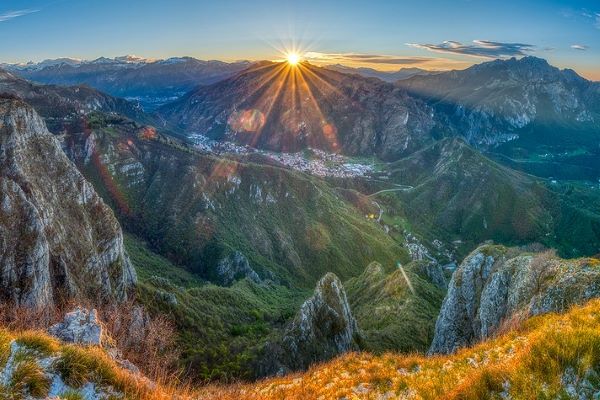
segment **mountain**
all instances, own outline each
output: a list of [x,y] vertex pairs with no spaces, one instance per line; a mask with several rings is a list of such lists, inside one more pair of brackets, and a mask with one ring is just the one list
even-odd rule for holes
[[356,74],[370,78],[377,78],[390,83],[416,76],[435,74],[439,71],[431,71],[418,68],[402,68],[396,71],[382,71],[371,68],[362,67],[354,68],[339,64],[325,66],[325,68],[339,72],[349,74]]
[[0,98],[0,243],[0,263],[2,295],[3,300],[34,307],[45,307],[73,299],[96,302],[126,299],[135,279],[135,274],[124,249],[121,229],[112,212],[62,151],[57,140],[48,132],[42,120],[32,108],[19,100]]
[[332,359],[336,356],[350,351],[359,349],[360,333],[357,323],[353,315],[342,283],[336,275],[329,272],[318,282],[313,296],[304,302],[296,316],[286,327],[280,342],[266,347],[264,361],[259,367],[264,370],[264,375],[280,375],[298,370],[305,370],[315,363]]
[[[259,368],[272,355],[264,350],[284,336],[286,327],[312,293],[316,283],[329,272],[335,273],[341,282],[358,275],[374,260],[390,271],[398,260],[406,264],[411,260],[404,242],[391,238],[382,227],[363,214],[376,206],[358,207],[353,200],[355,196],[320,178],[243,157],[199,153],[171,138],[127,120],[114,117],[98,119],[85,131],[61,136],[65,151],[115,210],[125,230],[130,233],[126,246],[140,277],[138,288],[140,299],[153,313],[172,316],[180,333],[181,364],[191,379],[228,380],[237,377],[255,379],[273,371]],[[367,321],[363,326],[369,330],[371,322]],[[423,295],[419,292],[404,298]],[[423,285],[434,285],[423,279]],[[404,343],[410,349],[410,339]]]
[[151,121],[151,118],[146,115],[138,104],[110,96],[86,86],[63,86],[35,84],[4,70],[0,70],[0,94],[8,94],[20,98],[35,108],[36,112],[43,117],[49,130],[56,134],[68,131],[81,131],[88,122],[88,115],[97,112],[123,115],[138,121]]
[[416,75],[390,84],[366,78],[347,68],[320,68],[305,62],[296,67],[279,64],[262,63],[214,85],[196,90],[158,110],[166,125],[191,133],[206,135],[218,139],[226,139],[264,149],[293,152],[310,147],[351,155],[374,156],[387,160],[399,159],[443,137],[460,137],[504,164],[546,178],[597,180],[600,176],[600,155],[597,143],[600,133],[600,83],[587,81],[571,70],[561,70],[534,56],[520,59],[498,60],[476,65],[465,70]]
[[150,60],[134,56],[125,56],[112,59],[102,58],[91,61],[74,62],[62,59],[43,62],[39,64],[20,66],[4,66],[19,76],[39,83],[65,85],[87,85],[117,97],[122,97],[139,101],[146,110],[151,110],[169,101],[173,101],[187,92],[201,85],[211,84],[231,76],[249,66],[249,62],[226,63],[219,61],[203,61],[188,57],[172,58],[164,60]]
[[454,71],[426,76],[417,76],[398,82],[398,86],[427,102],[441,119],[437,122],[445,127],[446,135],[459,135],[478,148],[499,153],[500,161],[539,175],[575,179],[585,178],[595,180],[600,178],[600,155],[597,143],[600,137],[600,83],[588,81],[569,69],[561,70],[548,64],[545,60],[533,57],[525,57],[521,59],[497,60],[476,65],[461,71]]
[[127,247],[139,274],[141,299],[154,313],[172,315],[180,333],[181,360],[191,378],[204,379],[258,378],[266,371],[272,343],[280,343],[288,325],[311,294],[317,281],[328,272],[334,272],[346,288],[347,300],[363,336],[359,348],[375,352],[427,350],[434,335],[435,322],[445,291],[447,270],[480,243],[491,239],[505,244],[537,242],[560,246],[562,252],[570,255],[598,253],[600,212],[597,201],[584,191],[561,189],[493,162],[459,139],[445,139],[394,163],[379,163],[373,176],[354,178],[324,178],[293,170],[254,153],[244,154],[199,152],[168,136],[121,117],[97,118],[86,130],[61,137],[65,151],[115,210],[128,233]]
[[600,296],[600,269],[597,260],[591,259],[562,260],[548,252],[535,254],[515,251],[503,246],[481,246],[468,256],[454,273],[436,324],[435,336],[430,349],[430,353],[451,353],[461,348],[491,337],[507,324],[514,323],[514,319],[524,319],[530,316],[553,312],[564,312],[575,304],[581,304]]
[[42,69],[48,67],[52,67],[62,65],[80,65],[83,61],[79,59],[70,58],[66,57],[54,59],[47,59],[36,63],[32,61],[25,63],[17,63],[13,64],[5,63],[0,63],[0,68],[1,68],[13,71],[30,70]]
[[446,243],[452,243],[461,258],[485,240],[508,244],[525,244],[533,242],[540,242],[551,248],[557,248],[563,256],[570,257],[597,254],[600,250],[600,210],[597,206],[599,192],[576,183],[552,183],[515,171],[489,159],[460,139],[447,138],[393,163],[388,166],[385,176],[390,183],[407,185],[413,189],[382,192],[377,200],[381,207],[390,211],[383,215],[383,221],[399,234],[403,231],[392,227],[405,225],[396,218],[403,217],[411,222],[412,231],[431,242],[436,239]]
[[219,139],[225,138],[256,147],[270,150],[292,152],[310,147],[353,155],[377,155],[383,158],[395,158],[414,151],[431,142],[434,123],[431,109],[425,102],[412,98],[392,84],[355,75],[349,75],[304,63],[292,68],[286,63],[263,62],[255,65],[233,77],[210,86],[193,91],[176,101],[160,108],[157,112],[164,120],[166,125],[192,133],[198,133]]

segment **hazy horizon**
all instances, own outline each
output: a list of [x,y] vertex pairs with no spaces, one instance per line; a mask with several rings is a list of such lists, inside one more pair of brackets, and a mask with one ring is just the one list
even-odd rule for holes
[[498,58],[537,56],[560,68],[572,68],[587,79],[600,80],[600,49],[596,45],[600,31],[600,6],[591,1],[534,1],[525,3],[511,0],[500,6],[484,1],[461,0],[462,6],[440,1],[421,2],[413,1],[397,2],[378,0],[370,2],[352,1],[342,6],[311,1],[300,3],[288,1],[263,0],[250,4],[237,0],[206,4],[185,0],[175,3],[162,0],[120,2],[111,0],[100,3],[68,0],[9,0],[0,5],[0,36],[12,39],[0,41],[0,52],[3,62],[20,63],[65,57],[91,59],[132,54],[161,59],[185,55],[200,59],[230,61],[246,59],[251,61],[280,59],[285,51],[296,51],[309,61],[319,64],[340,64],[352,67],[368,67],[383,71],[390,71],[413,67],[431,70],[463,69],[474,64]]

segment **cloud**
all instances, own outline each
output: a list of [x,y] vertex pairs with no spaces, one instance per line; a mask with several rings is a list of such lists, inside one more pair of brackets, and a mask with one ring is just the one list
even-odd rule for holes
[[326,61],[342,63],[345,62],[356,62],[374,64],[407,65],[414,64],[420,64],[432,61],[432,58],[422,57],[402,57],[386,55],[352,53],[331,53],[309,52],[304,55],[306,59],[318,61]]
[[9,20],[23,16],[34,13],[38,12],[41,10],[33,9],[21,9],[23,10],[18,10],[3,12],[5,13],[0,13],[0,22],[4,22]]
[[[597,29],[600,29],[600,12],[594,12],[584,8],[585,9],[581,9],[579,13],[575,15],[576,16],[582,17],[587,20],[589,21],[591,20],[594,25]],[[564,14],[565,17],[570,19],[574,18],[573,14],[569,13],[570,14]]]
[[518,56],[525,56],[536,49],[534,45],[519,43],[507,43],[482,40],[474,40],[472,44],[465,44],[455,41],[445,41],[440,44],[427,44],[407,43],[408,46],[423,49],[434,52],[444,53],[459,54],[473,57],[486,58],[504,58]]
[[574,44],[570,46],[572,49],[583,51],[587,50],[589,47],[585,45],[575,44]]

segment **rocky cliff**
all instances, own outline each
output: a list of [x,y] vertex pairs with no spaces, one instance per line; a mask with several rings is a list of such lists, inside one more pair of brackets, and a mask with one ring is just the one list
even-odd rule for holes
[[353,316],[342,283],[334,273],[327,273],[317,284],[313,296],[304,302],[294,320],[289,323],[285,330],[282,341],[277,345],[270,347],[266,355],[267,363],[266,374],[280,374],[291,371],[306,369],[313,363],[328,360],[338,355],[349,351],[358,349],[359,331],[356,321]]
[[71,131],[80,132],[86,128],[91,122],[90,115],[94,113],[107,113],[111,115],[120,114],[139,121],[149,121],[149,117],[145,114],[139,104],[131,102],[102,93],[88,86],[62,86],[35,84],[10,73],[0,69],[0,94],[8,94],[19,98],[31,105],[44,120],[49,131],[60,134]]
[[124,299],[135,280],[135,274],[124,249],[121,229],[113,214],[62,151],[57,141],[48,131],[43,121],[33,109],[21,101],[10,99],[0,99],[0,287],[3,298],[19,304],[34,306],[43,306],[71,298],[88,298],[94,300]]
[[[476,65],[464,70],[415,77],[398,82],[398,86],[408,90],[413,95],[426,98],[434,104],[434,109],[442,116],[442,120],[454,133],[464,137],[472,144],[485,148],[516,139],[521,135],[533,133],[522,128],[530,127],[537,122],[552,120],[554,129],[564,129],[563,123],[567,124],[578,125],[580,129],[592,129],[597,132],[598,111],[596,90],[598,85],[581,77],[572,70],[561,70],[552,66],[545,60],[534,57],[525,57],[521,59],[497,60]],[[543,142],[549,138],[538,138]]]
[[477,249],[468,256],[454,273],[436,325],[435,334],[429,353],[452,353],[460,347],[472,344],[489,337],[497,332],[508,321],[549,312],[564,312],[572,305],[582,303],[592,298],[600,296],[600,262],[595,259],[562,260],[549,253],[523,253],[500,246],[485,245]]

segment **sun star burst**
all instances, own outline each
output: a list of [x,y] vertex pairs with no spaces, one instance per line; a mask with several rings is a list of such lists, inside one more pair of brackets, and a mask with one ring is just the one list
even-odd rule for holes
[[300,61],[300,55],[296,53],[289,53],[286,55],[286,59],[289,64],[293,66],[297,65]]

